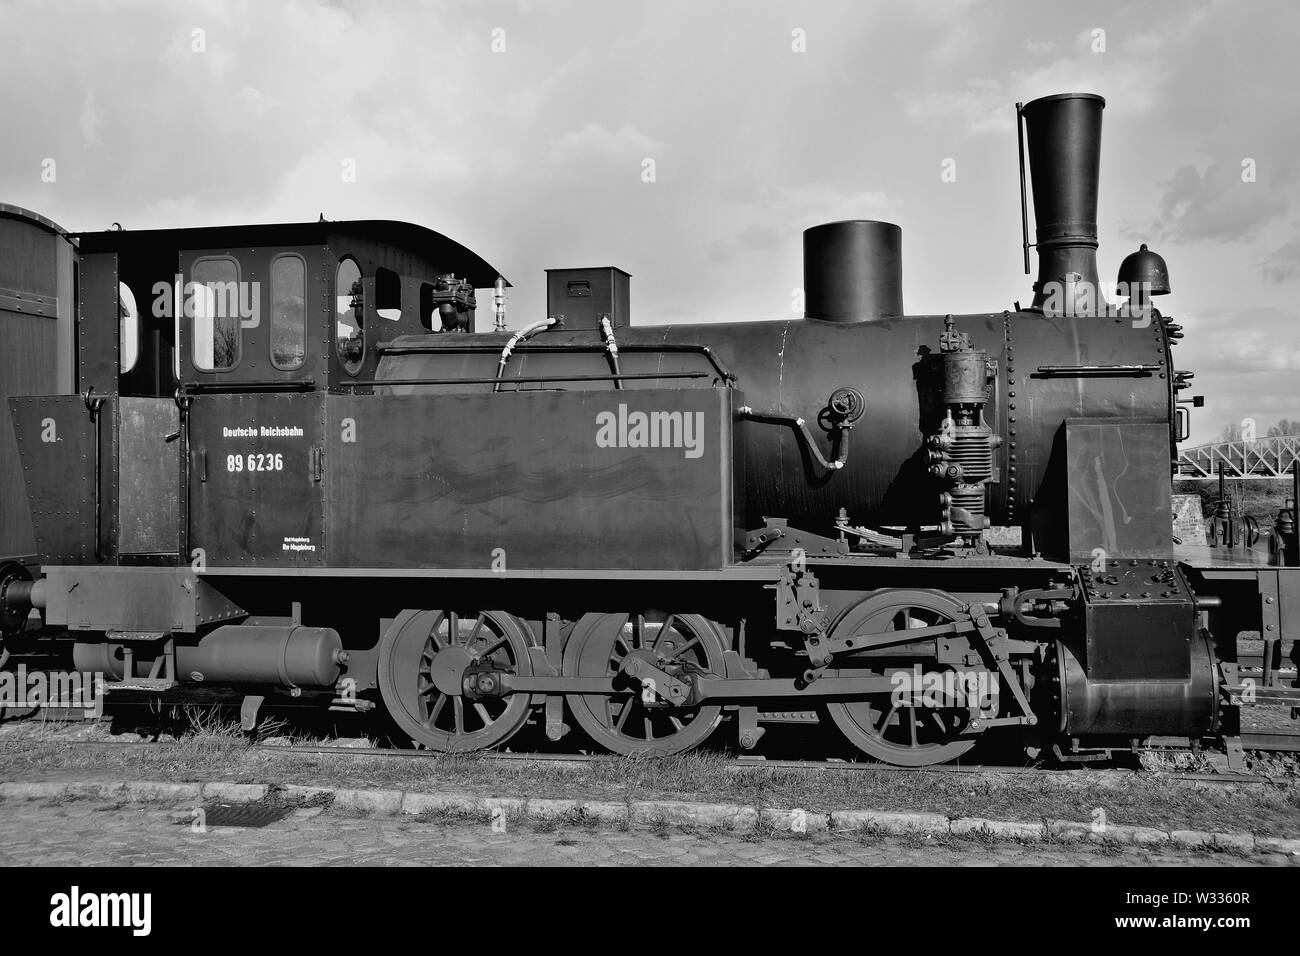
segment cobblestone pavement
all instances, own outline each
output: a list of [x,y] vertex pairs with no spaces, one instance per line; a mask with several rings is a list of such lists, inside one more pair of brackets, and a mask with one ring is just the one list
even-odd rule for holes
[[604,865],[1074,865],[1199,865],[1288,864],[1287,858],[1178,851],[950,840],[940,846],[917,839],[860,838],[850,835],[778,836],[749,840],[737,836],[673,831],[558,829],[543,833],[525,825],[501,834],[485,823],[425,823],[412,818],[362,818],[317,810],[300,810],[262,829],[211,827],[204,833],[192,833],[188,809],[79,800],[70,802],[0,801],[0,864],[7,865]]

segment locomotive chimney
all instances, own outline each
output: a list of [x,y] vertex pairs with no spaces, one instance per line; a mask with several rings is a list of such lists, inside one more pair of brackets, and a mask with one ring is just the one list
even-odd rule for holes
[[806,317],[840,323],[868,322],[901,316],[903,312],[901,288],[901,229],[893,223],[864,220],[851,220],[823,224],[807,229],[803,234]]
[[1096,316],[1103,305],[1096,262],[1097,236],[1097,212],[1103,97],[1094,94],[1070,93],[1042,97],[1017,108],[1027,132],[1039,266],[1032,308],[1051,314]]

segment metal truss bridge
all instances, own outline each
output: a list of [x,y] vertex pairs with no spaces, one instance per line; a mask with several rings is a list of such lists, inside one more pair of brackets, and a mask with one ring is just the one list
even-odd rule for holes
[[1216,477],[1221,463],[1226,477],[1288,477],[1300,461],[1300,435],[1211,443],[1180,450],[1177,464],[1179,477],[1202,478]]

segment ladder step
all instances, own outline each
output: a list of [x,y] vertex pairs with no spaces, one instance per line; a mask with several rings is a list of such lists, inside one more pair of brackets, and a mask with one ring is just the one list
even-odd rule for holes
[[104,693],[130,691],[138,691],[155,692],[164,691],[177,686],[177,681],[160,678],[134,678],[129,680],[113,681],[106,681],[103,686]]

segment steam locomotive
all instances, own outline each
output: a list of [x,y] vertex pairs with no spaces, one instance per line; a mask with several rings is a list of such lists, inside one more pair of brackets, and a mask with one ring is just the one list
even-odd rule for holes
[[[1118,277],[1128,303],[1107,303],[1098,281],[1096,213],[1103,99],[1071,92],[1017,105],[1023,199],[1027,139],[1039,267],[1032,305],[990,313],[906,316],[902,306],[899,226],[875,221],[830,222],[804,232],[805,319],[682,326],[631,325],[629,275],[615,267],[547,271],[547,318],[511,332],[504,324],[505,280],[483,258],[446,237],[406,222],[354,221],[69,234],[33,213],[0,206],[0,329],[10,421],[0,425],[0,621],[10,649],[50,631],[72,636],[76,669],[105,674],[114,693],[210,684],[242,692],[247,727],[267,697],[283,693],[336,710],[383,711],[416,746],[445,751],[501,747],[529,723],[550,738],[624,754],[684,752],[725,728],[739,748],[755,749],[771,724],[833,725],[862,755],[906,767],[958,760],[985,739],[1048,751],[1067,761],[1168,741],[1190,746],[1237,735],[1244,702],[1297,703],[1288,669],[1300,620],[1295,502],[1278,520],[1275,554],[1182,548],[1172,540],[1171,462],[1186,427],[1188,374],[1173,367],[1179,327],[1152,304],[1171,289],[1164,261],[1145,246],[1125,259]],[[1265,642],[1258,663],[1238,660],[1237,638],[1252,631]],[[493,297],[494,329],[479,331],[479,295]]]

